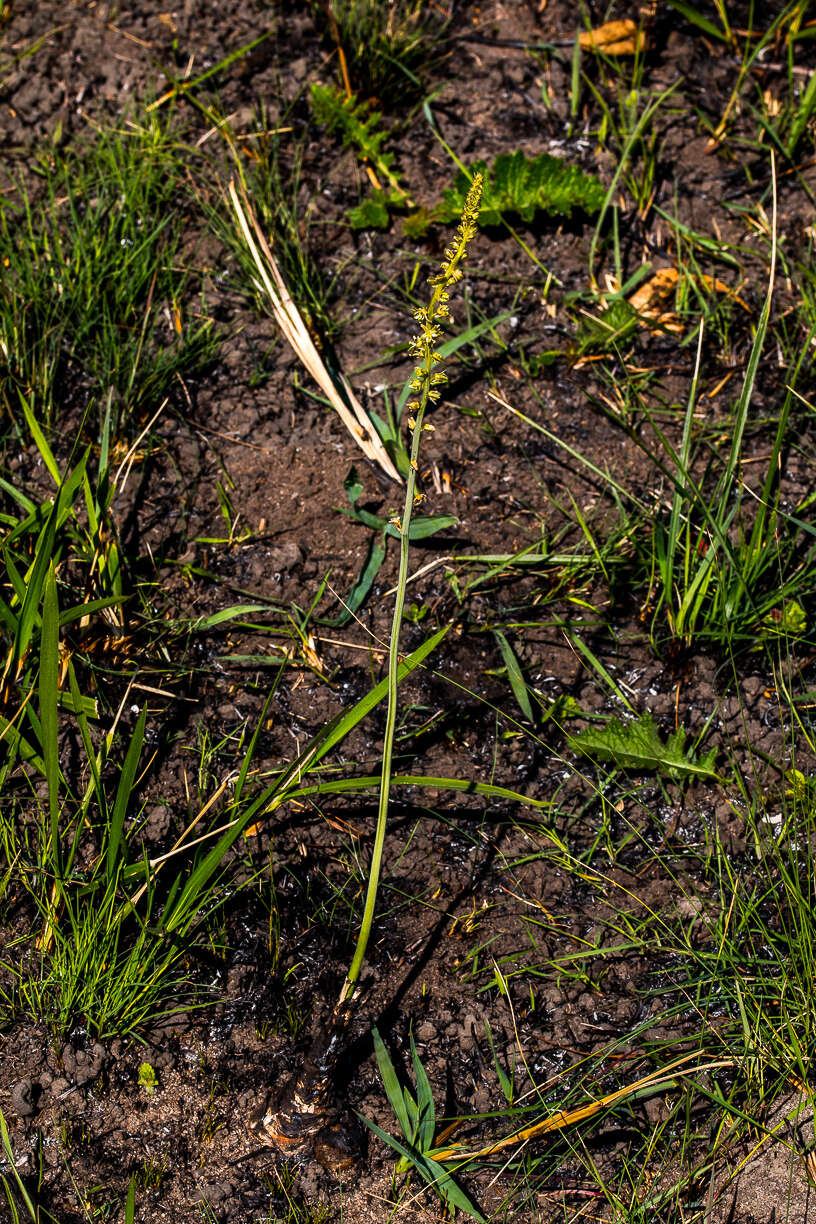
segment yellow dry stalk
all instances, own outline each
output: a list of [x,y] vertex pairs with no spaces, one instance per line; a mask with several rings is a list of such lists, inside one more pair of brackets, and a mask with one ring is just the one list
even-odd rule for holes
[[241,200],[232,179],[227,189],[238,229],[257,271],[256,287],[267,297],[273,315],[284,337],[323,392],[362,452],[392,479],[400,483],[401,478],[373,424],[360,403],[344,375],[338,371],[333,378],[318,353],[307,327],[291,295],[241,184]]

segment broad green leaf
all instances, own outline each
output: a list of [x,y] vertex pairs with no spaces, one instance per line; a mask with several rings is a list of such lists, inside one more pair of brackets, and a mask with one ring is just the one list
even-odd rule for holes
[[517,216],[527,223],[532,222],[539,211],[556,216],[568,216],[575,208],[591,214],[602,208],[606,193],[604,186],[597,178],[562,160],[545,153],[529,160],[521,150],[509,154],[500,154],[489,169],[485,161],[477,161],[467,173],[460,171],[451,188],[445,190],[442,202],[435,211],[435,218],[446,223],[459,219],[474,175],[480,171],[485,179],[479,220],[482,226],[499,226],[507,216]]
[[[441,531],[457,526],[459,521],[456,516],[452,515],[441,514],[432,516],[413,516],[409,527],[408,536],[411,541],[429,538]],[[395,525],[389,524],[385,533],[399,539],[401,534]]]
[[680,728],[664,742],[651,715],[646,713],[635,721],[623,723],[617,718],[610,720],[604,727],[590,727],[578,735],[568,737],[571,746],[588,756],[604,761],[610,761],[622,769],[662,773],[676,780],[693,777],[717,777],[714,765],[716,750],[712,750],[695,761],[684,753],[685,732]]
[[[394,538],[401,538],[401,533],[398,527],[388,519],[364,509],[358,505],[363,489],[356,468],[352,467],[343,484],[350,503],[350,508],[343,507],[342,512],[365,526]],[[425,539],[440,531],[457,525],[458,519],[453,515],[420,516],[412,517],[408,534],[410,540]]]

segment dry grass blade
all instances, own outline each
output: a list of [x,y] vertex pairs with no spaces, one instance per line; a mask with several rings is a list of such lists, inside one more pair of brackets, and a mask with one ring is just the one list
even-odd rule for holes
[[344,376],[340,372],[334,380],[319,355],[300,313],[290,294],[282,275],[242,188],[243,203],[232,179],[228,188],[230,200],[240,234],[246,244],[259,276],[257,284],[267,296],[273,313],[284,337],[337,412],[347,429],[367,458],[378,464],[392,480],[400,482],[400,477],[373,425]]
[[438,1163],[486,1158],[510,1147],[517,1146],[534,1138],[566,1129],[593,1116],[644,1089],[671,1083],[684,1077],[696,1075],[703,1071],[733,1067],[736,1059],[724,1059],[697,1064],[693,1068],[680,1070],[681,1066],[697,1056],[693,1053],[682,1057],[667,1066],[600,1098],[568,1111],[559,1111],[543,1120],[475,1151],[463,1151],[457,1148],[432,1151],[432,1157]]

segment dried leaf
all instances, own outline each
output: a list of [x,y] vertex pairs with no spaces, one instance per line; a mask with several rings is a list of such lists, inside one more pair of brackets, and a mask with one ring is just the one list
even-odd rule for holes
[[679,278],[677,268],[669,267],[659,270],[628,297],[629,305],[637,312],[642,323],[652,323],[658,330],[680,332],[684,329],[676,313],[662,309],[675,289]]
[[629,296],[628,300],[631,306],[642,316],[649,317],[649,312],[654,310],[655,304],[664,302],[675,287],[679,278],[677,268],[668,267],[659,270]]
[[243,202],[240,198],[232,179],[227,189],[238,229],[258,272],[257,287],[265,293],[276,321],[283,335],[337,412],[345,426],[367,458],[376,463],[395,481],[401,482],[401,478],[370,418],[366,413],[345,377],[340,371],[330,374],[317,350],[300,313],[295,304],[242,187]]
[[734,290],[719,279],[715,279],[707,275],[703,274],[700,279],[708,288],[720,292],[733,296],[734,300],[748,313],[751,314],[751,308],[742,298],[738,296]]
[[580,47],[584,50],[598,50],[609,56],[619,56],[634,55],[644,50],[646,39],[644,30],[633,20],[627,19],[608,22],[594,29],[579,31],[578,38]]
[[[637,288],[627,299],[628,304],[634,309],[643,323],[650,324],[659,329],[680,332],[684,326],[675,312],[664,309],[670,296],[674,293],[681,275],[675,267],[668,267],[659,270],[651,277]],[[737,295],[733,289],[720,280],[703,274],[696,279],[709,290],[730,295],[745,311],[750,313],[750,307]]]

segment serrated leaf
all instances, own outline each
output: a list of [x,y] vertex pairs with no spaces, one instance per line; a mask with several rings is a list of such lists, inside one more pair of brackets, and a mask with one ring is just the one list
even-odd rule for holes
[[616,717],[600,728],[592,727],[575,736],[567,737],[572,747],[595,759],[613,762],[618,768],[664,774],[676,780],[692,777],[716,777],[714,765],[717,750],[712,750],[697,760],[691,759],[684,751],[685,733],[679,728],[664,742],[651,715],[647,713],[635,721],[624,723]]
[[381,127],[382,114],[355,95],[348,96],[334,85],[324,86],[315,82],[310,89],[312,109],[317,121],[325,125],[330,132],[339,132],[344,146],[354,148],[360,158],[374,170],[379,179],[388,185],[376,191],[348,214],[354,228],[386,228],[389,222],[389,209],[403,206],[412,207],[413,202],[401,183],[399,173],[392,169],[395,154],[384,151],[383,146],[389,135],[388,131]]
[[638,314],[628,300],[621,298],[614,298],[604,309],[600,315],[583,314],[577,336],[577,345],[580,352],[593,351],[606,351],[612,346],[619,344],[637,329]]
[[402,226],[405,237],[410,240],[414,241],[425,237],[434,219],[430,210],[421,206],[403,219]]
[[376,191],[364,199],[357,205],[345,213],[353,229],[373,229],[384,230],[388,228],[390,221],[389,204],[390,198],[387,192]]
[[489,170],[485,161],[476,162],[468,173],[459,172],[452,187],[443,192],[443,199],[435,213],[436,219],[447,222],[460,218],[474,173],[481,172],[485,178],[479,219],[482,226],[497,226],[508,215],[520,217],[525,222],[532,222],[539,211],[556,216],[568,216],[576,208],[591,214],[597,212],[603,204],[606,192],[600,181],[561,159],[545,153],[529,160],[521,150],[511,154],[501,154]]
[[389,165],[394,155],[381,155],[380,148],[388,133],[378,129],[382,115],[354,96],[347,97],[343,91],[334,86],[325,86],[315,83],[310,90],[313,113],[317,121],[325,125],[330,132],[338,131],[345,145],[353,145],[364,156],[373,161],[379,161],[385,156]]

